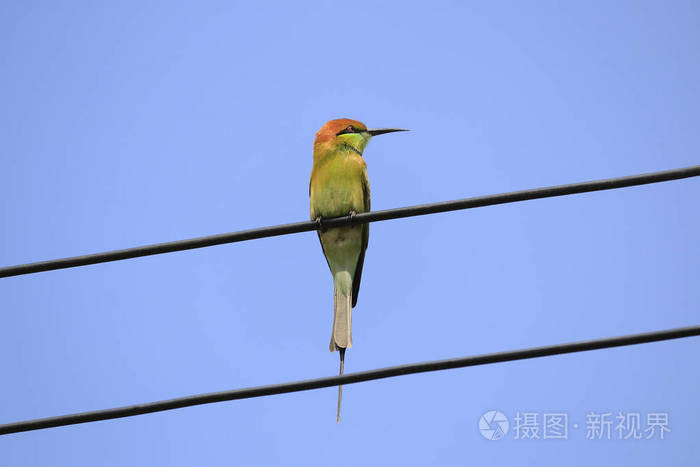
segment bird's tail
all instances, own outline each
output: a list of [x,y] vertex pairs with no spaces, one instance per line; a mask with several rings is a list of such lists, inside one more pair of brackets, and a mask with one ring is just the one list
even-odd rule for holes
[[329,350],[333,351],[352,347],[352,277],[348,271],[338,271],[334,277],[334,286],[335,290],[334,297],[334,318]]
[[[345,271],[338,271],[334,277],[334,316],[331,340],[330,341],[330,352],[338,350],[340,355],[340,369],[339,374],[343,376],[344,368],[344,358],[346,349],[352,347],[352,278],[349,272]],[[338,390],[337,423],[340,419],[342,396],[342,385],[339,385]]]
[[[342,396],[342,385],[339,385],[338,390],[338,396],[337,415],[336,422],[339,423],[340,421],[341,408]],[[340,362],[340,366],[339,375],[342,376],[344,372],[344,364],[345,348],[339,348]]]

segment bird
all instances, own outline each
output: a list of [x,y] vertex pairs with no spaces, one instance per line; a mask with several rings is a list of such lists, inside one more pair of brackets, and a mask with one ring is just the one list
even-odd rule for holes
[[[368,129],[361,121],[345,118],[327,121],[316,134],[313,149],[313,164],[309,183],[310,211],[311,219],[317,222],[317,232],[325,257],[333,278],[334,288],[334,316],[329,351],[339,351],[340,361],[339,375],[343,375],[345,351],[352,346],[352,309],[357,302],[364,260],[369,238],[369,224],[352,224],[327,229],[323,227],[323,219],[344,216],[352,216],[370,211],[370,189],[366,163],[363,157],[364,150],[372,137],[383,134],[407,130],[395,128]],[[340,421],[342,394],[342,385],[339,385],[336,423]]]

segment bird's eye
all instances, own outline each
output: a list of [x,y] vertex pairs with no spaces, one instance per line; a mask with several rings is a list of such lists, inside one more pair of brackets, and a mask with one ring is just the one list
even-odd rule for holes
[[354,126],[350,125],[348,125],[348,126],[339,132],[338,131],[337,136],[350,133],[358,133],[358,131]]

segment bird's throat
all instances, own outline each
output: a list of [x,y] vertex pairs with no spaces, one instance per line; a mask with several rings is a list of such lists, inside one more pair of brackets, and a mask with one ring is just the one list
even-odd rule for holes
[[343,148],[354,152],[361,156],[362,156],[362,152],[353,146],[347,143],[343,143],[342,146]]

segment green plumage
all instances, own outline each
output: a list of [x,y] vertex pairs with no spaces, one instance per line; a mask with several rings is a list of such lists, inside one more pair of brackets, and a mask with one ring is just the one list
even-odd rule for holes
[[[370,191],[366,165],[362,155],[367,144],[372,136],[398,130],[389,129],[369,130],[360,122],[348,118],[328,121],[318,132],[314,144],[314,159],[309,188],[311,218],[322,222],[323,218],[345,216],[368,212],[370,208]],[[352,308],[356,305],[369,233],[369,224],[359,224],[319,230],[318,235],[334,282],[334,317],[329,349],[340,351],[340,374],[343,375],[345,350],[352,346]],[[337,421],[339,421],[343,386],[339,386]]]
[[[351,309],[357,302],[365,251],[368,245],[369,229],[367,223],[330,229],[318,233],[325,256],[334,279],[335,293],[335,304],[334,323],[330,346],[331,351],[352,346],[351,328]],[[315,165],[311,181],[311,215],[312,219],[344,216],[354,213],[366,212],[370,210],[369,184],[364,160],[355,151],[342,147],[325,156]],[[345,305],[346,299],[350,306]]]

